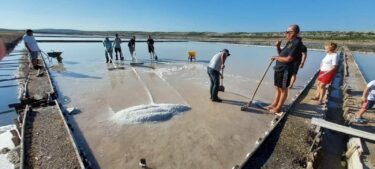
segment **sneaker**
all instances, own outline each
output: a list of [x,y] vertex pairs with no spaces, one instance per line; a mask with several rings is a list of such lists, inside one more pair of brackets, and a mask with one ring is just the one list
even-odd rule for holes
[[367,123],[369,120],[365,118],[361,117],[359,118],[365,123]]
[[361,117],[362,118],[355,118],[351,121],[355,123],[360,123],[361,124],[366,123],[366,120],[368,119],[365,119]]

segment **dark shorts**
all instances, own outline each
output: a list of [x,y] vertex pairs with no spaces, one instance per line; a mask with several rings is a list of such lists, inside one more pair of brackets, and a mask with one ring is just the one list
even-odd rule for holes
[[154,52],[154,46],[148,46],[148,49],[149,53]]
[[375,101],[369,100],[368,101],[363,103],[362,108],[366,110],[368,110],[372,108],[375,104]]
[[299,69],[300,63],[293,63],[292,67],[293,67],[292,73],[293,75],[297,75]]
[[135,50],[135,48],[133,47],[129,47],[129,50],[131,54],[133,54]]
[[120,52],[121,53],[122,52],[121,48],[115,48],[115,53]]
[[274,71],[274,84],[276,87],[283,88],[288,88],[290,84],[291,78],[292,75],[291,70],[287,69],[286,70],[280,71]]
[[33,60],[38,58],[39,52],[37,51],[31,51],[30,54],[30,59]]

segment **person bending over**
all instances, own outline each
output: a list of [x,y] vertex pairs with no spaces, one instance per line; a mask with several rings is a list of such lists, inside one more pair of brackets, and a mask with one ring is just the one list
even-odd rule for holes
[[33,35],[33,31],[31,29],[27,29],[29,30],[26,30],[26,35],[24,35],[23,39],[25,46],[27,49],[29,53],[31,63],[34,69],[38,69],[39,68],[38,63],[38,58],[39,54],[41,51]]
[[220,76],[223,80],[224,76],[219,72],[225,68],[224,62],[225,63],[227,57],[230,56],[229,50],[227,49],[223,49],[222,51],[214,55],[210,61],[208,66],[207,68],[207,72],[209,76],[210,80],[210,99],[214,102],[222,102],[222,101],[218,96],[219,87],[220,83]]
[[372,80],[372,81],[368,83],[364,91],[363,92],[362,98],[363,104],[361,109],[357,112],[356,113],[354,118],[352,122],[361,123],[367,123],[368,121],[367,119],[363,118],[363,115],[365,112],[373,107],[375,103],[375,80]]

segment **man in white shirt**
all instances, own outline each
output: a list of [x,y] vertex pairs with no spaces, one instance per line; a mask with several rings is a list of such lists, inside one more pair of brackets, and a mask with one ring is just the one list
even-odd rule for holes
[[211,100],[214,102],[222,102],[222,101],[218,96],[218,94],[220,82],[219,76],[220,78],[220,75],[223,80],[223,75],[219,72],[225,68],[225,66],[224,64],[227,57],[230,56],[229,50],[227,49],[223,49],[221,52],[214,55],[209,64],[207,68],[207,72],[209,76],[211,84],[210,86],[210,90]]
[[30,59],[34,69],[38,69],[39,68],[38,63],[38,56],[40,52],[40,49],[33,35],[33,31],[30,29],[29,28],[26,32],[26,34],[23,38],[24,43],[29,53]]
[[355,114],[355,119],[354,117],[353,122],[360,123],[365,123],[369,121],[361,116],[368,110],[369,109],[370,109],[374,106],[375,102],[375,80],[372,80],[372,81],[368,83],[363,93],[362,98],[363,104],[361,109]]

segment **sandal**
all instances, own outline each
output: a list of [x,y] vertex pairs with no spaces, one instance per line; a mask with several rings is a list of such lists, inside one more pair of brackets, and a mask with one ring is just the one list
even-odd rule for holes
[[280,111],[278,112],[277,112],[272,109],[270,110],[269,111],[269,112],[274,114],[278,116],[280,116],[284,113]]
[[270,105],[268,106],[263,107],[264,109],[269,111],[274,108],[274,107]]

